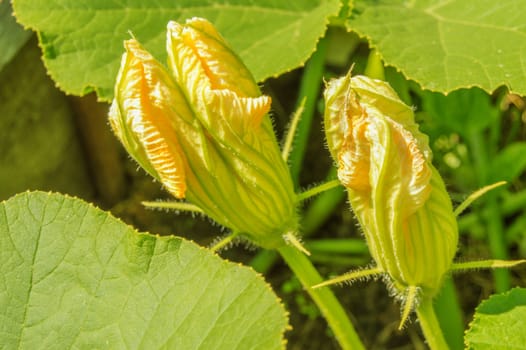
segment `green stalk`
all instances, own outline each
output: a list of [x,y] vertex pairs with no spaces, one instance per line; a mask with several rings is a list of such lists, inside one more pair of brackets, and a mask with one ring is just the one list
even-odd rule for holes
[[[309,236],[319,229],[322,224],[326,221],[340,203],[344,200],[346,193],[341,185],[320,194],[311,202],[308,208],[303,212],[301,225],[302,229],[302,234],[305,238]],[[332,167],[325,180],[328,181],[335,178],[336,174],[336,169]]]
[[297,126],[296,135],[294,141],[293,147],[289,155],[289,160],[291,175],[296,188],[298,188],[299,176],[302,166],[314,114],[316,109],[318,96],[321,88],[321,83],[324,71],[324,63],[328,45],[327,38],[322,38],[319,42],[316,50],[306,64],[300,85],[297,106],[300,106],[304,98],[306,98],[302,116]]
[[456,290],[452,278],[448,277],[444,282],[444,283],[439,294],[434,301],[434,306],[435,312],[444,336],[450,348],[456,350],[460,350],[464,349],[464,326],[463,313],[459,304]]
[[370,257],[368,248],[366,242],[362,239],[351,238],[343,239],[330,238],[328,239],[319,239],[313,240],[306,242],[308,249],[312,252],[332,254],[341,254],[359,256],[366,256]]
[[433,307],[432,298],[424,298],[421,302],[416,311],[424,336],[431,350],[445,350],[450,349],[444,337]]
[[[485,206],[488,210],[488,215],[486,218],[486,223],[488,235],[488,240],[492,257],[496,259],[500,259],[504,260],[508,258],[508,254],[506,244],[504,240],[504,227],[503,220],[498,202],[495,193],[489,193],[486,197],[486,201]],[[486,185],[488,174],[488,152],[481,134],[476,132],[472,132],[468,134],[469,136],[470,146],[472,151],[476,170],[479,178],[479,186]],[[511,280],[510,273],[506,270],[494,270],[493,274],[495,282],[495,288],[497,292],[502,292],[510,289]]]
[[[488,195],[486,208],[487,207],[491,214],[487,222],[488,228],[488,239],[491,253],[493,258],[503,260],[507,260],[509,256],[504,238],[504,226],[500,212],[500,208],[495,194],[492,193]],[[495,279],[495,288],[497,293],[506,291],[510,288],[511,282],[511,277],[509,271],[504,269],[493,270],[493,275]]]
[[316,304],[325,318],[339,343],[344,350],[351,349],[364,349],[364,347],[342,306],[329,288],[324,288],[314,289],[310,287],[323,282],[323,280],[308,258],[302,253],[293,247],[287,246],[283,246],[277,249],[285,261],[297,277]]
[[[503,200],[500,206],[501,214],[505,216],[514,214],[517,211],[522,210],[522,208],[526,206],[526,189],[516,193],[506,195]],[[466,231],[471,225],[476,224],[481,217],[485,220],[490,215],[489,208],[485,208],[480,212],[472,212],[465,215],[462,215],[458,221],[459,225],[459,231]]]
[[297,195],[298,201],[303,201],[309,198],[331,189],[337,187],[341,185],[339,180],[338,179],[334,179],[329,181],[322,184],[316,186]]

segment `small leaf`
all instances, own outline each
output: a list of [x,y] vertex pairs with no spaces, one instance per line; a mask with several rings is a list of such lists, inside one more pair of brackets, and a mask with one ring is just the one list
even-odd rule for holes
[[480,0],[476,1],[455,0],[447,1],[415,1],[391,0],[375,1],[357,0],[348,25],[350,29],[367,38],[373,48],[377,48],[387,65],[391,65],[402,71],[407,78],[417,81],[423,88],[443,92],[448,92],[463,87],[478,86],[490,92],[504,84],[517,94],[526,94],[526,80],[524,79],[526,36],[523,13],[526,6],[526,0],[508,1]]
[[526,153],[526,142],[516,142],[509,145],[497,154],[491,163],[489,173],[489,182],[502,180],[510,182],[514,180],[526,170],[526,157],[524,156]]
[[466,333],[465,342],[468,349],[486,350],[526,349],[526,325],[524,317],[526,313],[526,289],[522,288],[515,288],[505,293],[494,295],[480,304],[477,308],[469,329]]
[[481,89],[475,88],[470,89],[462,89],[454,91],[446,96],[440,93],[425,91],[422,94],[422,101],[423,109],[433,117],[433,122],[440,126],[444,127],[449,131],[457,132],[467,139],[473,133],[480,132],[498,118],[500,111],[492,103],[489,95]]
[[130,31],[161,63],[166,61],[165,45],[166,27],[169,20],[183,22],[187,18],[198,16],[210,20],[241,57],[258,82],[291,70],[303,64],[315,49],[316,43],[326,30],[328,16],[335,15],[340,7],[339,0],[317,0],[296,2],[256,0],[249,5],[245,0],[205,0],[196,5],[195,0],[145,2],[140,0],[126,0],[121,2],[65,0],[48,1],[44,0],[13,0],[16,18],[25,25],[38,32],[44,54],[44,59],[51,76],[64,91],[79,95],[95,89],[101,99],[108,101],[112,99],[114,82],[119,66],[121,56],[124,51],[122,41],[130,38]]
[[35,192],[18,195],[0,204],[0,332],[3,348],[32,349],[162,349],[283,349],[283,335],[287,322],[287,317],[277,298],[261,278],[252,269],[222,260],[207,250],[178,237],[161,237],[138,232],[108,214],[80,200],[57,194]]

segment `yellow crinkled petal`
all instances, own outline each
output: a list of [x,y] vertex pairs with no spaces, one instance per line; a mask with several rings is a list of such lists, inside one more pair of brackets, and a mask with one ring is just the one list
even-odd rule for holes
[[166,142],[159,129],[152,123],[144,121],[144,131],[141,138],[150,161],[160,177],[160,180],[170,193],[179,198],[184,198],[186,190],[185,175],[183,160],[181,156],[179,147],[174,145],[174,142]]
[[338,177],[344,186],[358,192],[370,192],[371,188],[369,179],[370,165],[370,148],[367,142],[364,142],[367,132],[368,123],[366,117],[358,117],[354,118],[349,118],[349,124],[352,125],[346,138],[345,138],[338,155],[339,160],[338,165]]
[[[260,95],[260,91],[251,74],[236,54],[232,51],[227,43],[210,22],[201,18],[191,18],[183,25],[173,22],[168,23],[168,50],[173,70],[183,74],[188,74],[188,68],[195,69],[193,60],[199,60],[200,68],[209,81],[211,89],[227,89],[233,91],[241,97],[256,97]],[[180,52],[180,47],[186,47],[189,51]],[[191,64],[185,63],[190,59],[192,60]],[[182,76],[176,76],[178,81]],[[182,65],[186,68],[181,69]]]
[[455,254],[458,237],[458,230],[450,199],[440,176],[431,163],[431,154],[427,136],[419,131],[411,108],[404,104],[386,82],[359,76],[350,78],[350,74],[342,78],[330,81],[326,89],[325,127],[329,148],[339,167],[338,176],[343,185],[348,189],[350,203],[364,231],[371,253],[379,268],[390,276],[396,289],[400,292],[409,287],[422,287],[430,296],[437,292]]
[[238,97],[232,90],[212,90],[208,91],[208,96],[209,106],[211,114],[223,117],[237,135],[242,136],[249,130],[253,130],[259,127],[263,117],[269,112],[271,105],[271,98],[267,96],[262,96],[255,98]]
[[110,113],[110,121],[118,136],[126,147],[130,138],[134,139],[134,149],[127,149],[139,162],[145,169],[153,168],[158,178],[172,194],[179,198],[183,198],[186,190],[185,177],[185,161],[175,133],[172,128],[172,121],[176,119],[174,106],[180,105],[182,97],[173,83],[167,72],[148,52],[143,49],[137,41],[132,39],[125,42],[126,51],[124,62],[117,84],[115,104],[119,105],[120,116],[122,123],[116,122]]
[[371,111],[373,115],[368,115],[368,125],[365,139],[355,141],[370,145],[370,171],[368,175],[371,191],[367,193],[354,192],[350,199],[353,208],[360,208],[357,214],[365,225],[364,229],[369,241],[376,249],[371,252],[378,264],[396,278],[406,274],[407,268],[406,264],[401,264],[401,257],[405,255],[414,256],[415,241],[421,241],[418,237],[425,236],[425,232],[407,231],[405,221],[426,203],[431,190],[430,181],[431,172],[425,158],[418,148],[414,147],[416,141],[410,132],[405,131],[402,126],[386,116],[378,115]]
[[[261,96],[259,89],[245,66],[231,50],[209,21],[194,17],[183,25],[173,22],[168,23],[167,46],[170,66],[178,83],[191,103],[196,116],[209,133],[220,138],[222,142],[231,143],[235,137],[242,138],[246,142],[258,142],[257,138],[246,138],[248,130],[254,130],[261,124],[264,117],[270,109],[271,99],[265,96]],[[273,132],[267,119],[260,130],[265,134]]]
[[201,61],[191,46],[189,46],[183,41],[180,33],[184,27],[175,22],[170,22],[168,26],[167,39],[167,44],[168,62],[174,76],[175,80],[181,87],[188,98],[190,103],[195,107],[200,103],[200,99],[198,92],[204,89],[211,89],[211,84],[206,71],[203,66]]
[[[115,91],[115,99],[110,118],[118,136],[128,151],[148,172],[161,181],[168,190],[177,197],[184,197],[221,225],[242,233],[261,246],[274,249],[285,244],[283,232],[298,232],[298,219],[296,212],[297,201],[290,173],[279,149],[268,113],[272,99],[262,95],[247,69],[208,21],[201,19],[192,19],[181,25],[169,22],[167,38],[168,63],[172,72],[168,72],[133,40],[126,43],[127,51]],[[236,206],[232,205],[233,195]]]
[[414,119],[414,114],[412,109],[400,100],[397,94],[387,82],[381,80],[368,78],[369,77],[357,75],[351,78],[351,89],[359,98],[360,105],[378,110],[381,115],[389,115],[389,117],[406,127],[411,124],[415,124]]
[[351,89],[358,97],[359,104],[362,108],[366,109],[368,114],[372,115],[374,114],[387,116],[395,122],[401,125],[413,135],[417,142],[418,147],[427,159],[431,161],[432,154],[428,144],[428,136],[419,131],[418,123],[416,124],[412,108],[406,105],[387,82],[362,76],[355,76],[351,78]]
[[399,167],[400,171],[401,187],[401,195],[403,195],[403,204],[405,215],[410,215],[423,206],[429,197],[431,189],[430,183],[431,173],[430,166],[426,159],[424,153],[418,148],[418,142],[411,132],[407,130],[400,124],[388,118],[387,119],[391,127],[392,139],[398,154],[398,162],[394,164],[389,164],[389,167]]
[[350,113],[351,104],[354,100],[354,95],[350,89],[350,75],[341,78],[332,80],[326,86],[324,93],[325,102],[324,125],[329,150],[333,158],[338,161],[340,157],[340,153],[342,146],[350,131],[349,121],[354,113]]

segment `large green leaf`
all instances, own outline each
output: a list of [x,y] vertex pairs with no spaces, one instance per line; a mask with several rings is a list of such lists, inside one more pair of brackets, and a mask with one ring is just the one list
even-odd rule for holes
[[415,80],[427,89],[444,92],[448,92],[461,87],[479,86],[490,92],[504,83],[519,94],[526,94],[526,28],[523,14],[526,7],[526,0],[503,1],[485,0],[470,1],[462,0],[439,1],[433,0],[406,1],[402,0],[380,0],[376,1],[356,0],[354,10],[349,23],[349,28],[368,38],[372,46],[377,48],[383,57],[386,64],[394,66],[405,74],[407,78]]
[[4,349],[270,349],[283,348],[283,333],[287,324],[286,312],[266,283],[252,269],[225,261],[203,248],[177,237],[161,237],[137,232],[110,215],[80,200],[61,195],[37,192],[18,195],[0,204],[0,338]]
[[478,306],[469,330],[467,332],[465,338],[466,345],[468,349],[479,350],[511,350],[526,349],[526,320],[524,316],[526,315],[526,289],[522,288],[515,288],[508,292],[501,294],[491,296],[488,300],[484,301]]
[[258,82],[302,65],[315,49],[316,43],[326,30],[327,17],[337,13],[340,5],[339,0],[308,0],[298,1],[256,0],[249,3],[245,0],[183,0],[179,1],[163,0],[152,2],[137,0],[111,1],[104,0],[14,0],[15,17],[25,25],[39,32],[46,65],[52,77],[65,92],[81,95],[93,87],[102,99],[111,100],[114,81],[123,51],[122,40],[130,38],[130,32],[149,49],[155,56],[163,61],[165,57],[165,31],[168,20],[183,21],[187,18],[195,16],[205,17],[212,22],[231,44],[247,65]]

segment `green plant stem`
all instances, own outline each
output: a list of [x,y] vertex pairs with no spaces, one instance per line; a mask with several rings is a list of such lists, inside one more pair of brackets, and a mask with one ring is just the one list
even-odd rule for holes
[[431,298],[424,298],[420,303],[416,311],[423,333],[429,346],[431,350],[445,350],[450,349],[444,337],[437,318],[433,307],[433,303]]
[[288,246],[283,246],[277,249],[285,261],[297,277],[316,304],[327,321],[342,349],[364,349],[363,345],[343,308],[329,288],[312,289],[311,286],[322,282],[323,280],[308,258],[295,248]]
[[[307,237],[315,232],[331,215],[339,204],[344,200],[346,193],[343,188],[343,186],[338,186],[320,194],[313,200],[303,214],[301,224],[303,237]],[[336,178],[336,168],[332,167],[328,173],[326,181]]]
[[[487,222],[488,228],[488,239],[491,253],[493,258],[503,260],[507,260],[509,256],[504,238],[504,226],[500,212],[500,208],[496,196],[492,193],[488,194],[487,203],[487,207],[490,211],[491,214]],[[507,291],[511,285],[511,277],[509,271],[504,269],[493,270],[493,275],[495,279],[495,288],[497,293]]]
[[329,238],[327,239],[317,239],[309,240],[305,242],[306,249],[311,253],[310,260],[315,263],[319,263],[333,265],[337,265],[348,268],[365,265],[369,263],[371,258],[366,243],[363,239],[356,239],[352,238],[344,239]]
[[435,312],[444,336],[451,350],[460,350],[464,349],[464,324],[463,313],[459,304],[456,290],[452,278],[448,277],[444,282],[440,292],[434,302],[434,306]]
[[318,194],[326,191],[338,186],[340,186],[340,181],[337,179],[335,179],[316,186],[297,195],[298,201],[303,201]]
[[239,232],[233,232],[230,234],[222,239],[211,247],[210,246],[210,250],[216,252],[221,249],[222,249],[230,244],[239,234]]
[[350,238],[342,239],[330,238],[328,239],[317,239],[306,242],[306,244],[310,251],[315,252],[335,254],[358,255],[364,255],[369,256],[369,251],[366,243],[364,239]]
[[289,155],[289,160],[291,176],[297,189],[299,185],[299,176],[301,169],[311,128],[313,118],[316,108],[324,70],[324,65],[328,44],[327,38],[322,38],[319,42],[316,50],[307,63],[300,83],[297,107],[301,105],[303,99],[306,98],[302,116],[298,124],[293,147]]
[[368,255],[357,256],[353,255],[342,255],[330,253],[314,253],[310,252],[312,253],[310,259],[313,263],[334,267],[338,266],[342,268],[347,268],[347,269],[360,266],[364,266],[370,263],[370,256]]
[[[486,218],[486,223],[490,250],[493,258],[504,260],[508,258],[507,246],[504,240],[504,224],[496,194],[493,192],[487,194],[486,199],[485,206],[488,210],[489,215]],[[485,185],[488,179],[488,171],[489,165],[488,154],[488,150],[482,137],[481,133],[475,132],[470,132],[469,137],[470,147],[472,152],[480,186]],[[510,273],[506,270],[494,270],[493,274],[495,282],[495,288],[497,292],[502,292],[510,289],[511,280]]]
[[506,181],[501,181],[495,183],[491,185],[486,186],[478,190],[473,193],[457,207],[454,211],[454,215],[458,217],[462,212],[470,206],[473,202],[481,197],[489,191],[498,187],[502,186],[506,184]]
[[142,201],[142,205],[148,208],[159,209],[166,209],[186,212],[203,213],[203,210],[197,206],[189,203],[184,202],[170,201]]
[[[522,190],[522,191],[515,193],[507,195],[503,200],[500,206],[502,215],[511,215],[520,210],[526,206],[526,190]],[[461,215],[458,221],[460,231],[466,231],[471,226],[477,223],[481,218],[486,219],[490,215],[489,208],[483,208],[482,213],[476,212],[472,212],[465,215]]]
[[288,159],[296,132],[298,124],[301,119],[301,115],[303,114],[304,106],[305,106],[306,98],[303,99],[293,115],[291,123],[286,135],[285,140],[282,151],[282,157],[286,162]]

